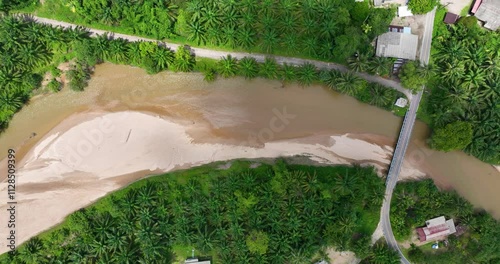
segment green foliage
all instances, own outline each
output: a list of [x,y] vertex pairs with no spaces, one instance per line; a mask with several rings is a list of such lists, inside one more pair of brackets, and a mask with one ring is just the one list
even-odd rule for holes
[[[299,165],[288,165],[281,160],[274,165],[264,165],[251,169],[250,162],[234,161],[231,168],[222,170],[216,164],[149,178],[135,183],[102,199],[96,204],[71,214],[61,226],[29,241],[18,248],[8,263],[73,263],[172,263],[174,259],[172,249],[195,248],[197,256],[211,256],[216,263],[241,263],[248,260],[252,263],[287,263],[290,256],[301,263],[310,259],[322,248],[327,246],[344,247],[368,256],[372,254],[369,245],[370,237],[378,221],[378,217],[366,228],[367,214],[378,216],[384,195],[384,183],[376,174],[373,168],[339,166],[335,167],[318,167]],[[346,185],[343,192],[335,192],[332,186],[337,186],[337,181],[331,176],[342,177],[347,174],[356,181]],[[183,261],[191,252],[176,252],[178,261]],[[329,242],[321,238],[328,233],[334,234]],[[327,198],[321,193],[329,193]],[[280,182],[273,187],[273,182]]]
[[47,89],[53,92],[57,92],[59,91],[61,87],[61,83],[56,80],[57,79],[53,79],[46,85]]
[[362,263],[379,264],[397,264],[401,262],[399,255],[396,251],[390,248],[386,243],[382,241],[378,241],[371,249],[368,257],[363,260]]
[[473,133],[472,142],[465,148],[466,152],[486,162],[500,164],[500,128],[500,54],[496,51],[500,50],[500,33],[486,30],[476,27],[467,28],[460,23],[449,28],[447,34],[433,42],[433,47],[436,51],[432,58],[435,66],[435,77],[429,82],[431,90],[428,100],[426,111],[431,118],[431,127],[441,128],[448,124],[458,121],[462,121],[472,124]]
[[425,263],[426,258],[424,252],[418,247],[414,244],[412,243],[410,248],[408,252],[408,259],[412,261],[412,263],[420,264],[421,263]]
[[259,70],[259,66],[257,62],[254,58],[249,57],[245,57],[238,62],[239,68],[239,75],[243,76],[247,79],[251,79],[257,77]]
[[366,51],[370,49],[370,42],[378,35],[385,32],[394,15],[394,9],[383,9],[369,8],[368,3],[358,3],[347,1],[312,1],[296,0],[276,1],[271,5],[269,1],[203,1],[195,0],[165,1],[147,0],[128,3],[120,1],[103,0],[97,3],[84,1],[74,1],[69,4],[60,0],[46,0],[40,11],[44,15],[87,25],[116,30],[127,33],[162,39],[168,38],[196,45],[220,46],[229,49],[237,49],[301,57],[306,56],[324,60],[342,62],[357,50]]
[[69,80],[69,88],[74,91],[83,91],[84,89],[88,84],[89,83],[87,83],[90,78],[90,70],[88,65],[77,62],[67,73],[67,77]]
[[254,254],[263,255],[267,253],[269,242],[269,238],[267,234],[265,232],[259,231],[254,230],[247,235],[246,242],[247,247],[250,252]]
[[400,71],[399,76],[401,83],[404,87],[413,91],[414,93],[421,90],[428,80],[423,75],[424,69],[418,61],[412,61],[406,63],[402,66]]
[[266,57],[264,63],[261,64],[260,69],[260,75],[266,78],[271,79],[276,79],[278,76],[278,71],[279,67],[274,58],[268,57]]
[[313,64],[308,63],[304,63],[298,70],[298,74],[297,78],[299,83],[304,86],[308,86],[312,84],[313,82],[314,81],[318,79],[318,76],[316,68]]
[[476,17],[474,16],[463,16],[465,17],[461,17],[458,21],[459,24],[462,25],[468,29],[478,28],[478,21]]
[[231,55],[227,55],[227,56],[222,58],[218,63],[218,67],[217,71],[225,78],[227,78],[232,77],[236,75],[238,71],[238,64],[237,59],[232,57]]
[[458,122],[451,123],[441,128],[437,128],[432,135],[430,145],[432,148],[446,152],[456,150],[463,150],[472,142],[473,134],[472,124],[467,122],[457,121]]
[[438,3],[438,1],[434,0],[410,0],[408,4],[409,9],[411,10],[413,14],[424,14],[431,11]]
[[445,264],[466,263],[497,263],[500,259],[500,223],[483,211],[474,211],[471,204],[454,192],[444,191],[439,191],[431,180],[397,183],[391,204],[391,224],[396,237],[402,240],[408,238],[412,230],[425,224],[426,220],[443,215],[448,219],[452,217],[458,229],[463,229],[467,232],[457,237],[453,235],[448,237],[448,245],[437,252],[431,252],[422,251],[414,247],[410,248],[409,255],[410,259],[416,263],[441,263]]
[[173,69],[177,71],[188,72],[193,70],[196,63],[194,55],[192,55],[190,49],[185,47],[186,46],[179,46],[175,54],[175,58],[173,62]]
[[211,82],[215,81],[215,80],[217,76],[217,71],[214,69],[209,69],[204,71],[204,80],[208,82]]

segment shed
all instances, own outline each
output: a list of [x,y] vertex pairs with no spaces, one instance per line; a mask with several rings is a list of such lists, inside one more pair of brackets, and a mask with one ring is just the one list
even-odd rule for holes
[[444,23],[448,24],[452,24],[456,23],[456,22],[460,17],[459,15],[449,12],[447,12],[444,19]]

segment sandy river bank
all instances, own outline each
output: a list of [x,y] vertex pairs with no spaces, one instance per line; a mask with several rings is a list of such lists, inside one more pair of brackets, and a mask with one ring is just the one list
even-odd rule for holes
[[[60,222],[68,214],[115,190],[147,175],[226,159],[306,155],[317,161],[334,164],[362,163],[376,166],[382,175],[388,164],[401,123],[401,118],[381,109],[360,103],[353,98],[332,92],[320,86],[303,87],[288,83],[283,89],[280,82],[258,79],[249,81],[241,78],[221,79],[211,83],[204,82],[202,74],[164,72],[150,76],[139,68],[105,64],[98,66],[85,92],[77,93],[65,89],[58,93],[35,98],[14,117],[9,127],[0,137],[0,171],[6,171],[4,158],[9,147],[17,150],[18,187],[17,192],[18,245],[29,237]],[[429,131],[425,124],[417,121],[405,161],[404,175],[409,177],[427,175],[442,187],[453,188],[475,205],[491,212],[495,217],[500,218],[499,191],[500,175],[495,168],[461,152],[442,153],[428,149],[426,143]],[[0,172],[0,210],[5,210],[6,198],[5,174]],[[1,213],[0,236],[5,238],[7,216]],[[6,251],[5,240],[0,240],[0,250]]]
[[[190,167],[211,162],[242,158],[270,158],[284,156],[304,155],[315,161],[330,164],[344,164],[357,163],[375,166],[382,176],[390,161],[392,147],[374,144],[349,134],[337,135],[317,135],[300,138],[267,142],[261,147],[256,147],[215,143],[197,143],[186,133],[193,127],[184,125],[147,113],[130,111],[118,112],[101,112],[77,114],[70,117],[50,131],[18,164],[17,207],[18,244],[23,242],[34,235],[62,221],[66,215],[84,206],[134,180],[131,175],[143,176],[149,174],[169,171],[181,167]],[[406,177],[421,177],[425,174],[406,163],[402,175]],[[1,211],[6,210],[6,196],[0,196]],[[0,192],[4,192],[7,187],[5,182],[0,185]],[[7,227],[2,225],[0,229],[2,235],[7,233]],[[5,252],[5,245],[0,245],[1,252]]]

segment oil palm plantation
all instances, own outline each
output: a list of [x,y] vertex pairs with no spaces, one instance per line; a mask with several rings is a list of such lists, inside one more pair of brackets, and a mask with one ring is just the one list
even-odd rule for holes
[[254,58],[250,57],[245,57],[238,62],[239,68],[239,74],[243,76],[247,79],[251,79],[257,77],[257,76],[259,72],[259,66],[257,62]]
[[364,88],[366,84],[366,82],[355,75],[351,72],[342,72],[336,79],[336,88],[341,92],[352,96],[356,94],[359,90]]
[[237,59],[233,58],[231,55],[227,55],[227,56],[222,58],[217,64],[217,71],[222,77],[227,78],[232,77],[236,75],[238,71],[238,64]]

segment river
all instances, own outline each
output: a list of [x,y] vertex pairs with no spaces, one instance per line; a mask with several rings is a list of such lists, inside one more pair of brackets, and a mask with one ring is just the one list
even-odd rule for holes
[[[8,148],[16,148],[21,157],[51,129],[71,115],[81,112],[134,110],[150,112],[170,117],[180,123],[189,124],[192,128],[189,132],[194,141],[202,143],[214,142],[241,145],[260,145],[271,140],[290,139],[319,134],[334,134],[351,133],[363,136],[375,143],[393,145],[397,138],[402,119],[391,113],[359,102],[352,98],[328,90],[320,86],[302,87],[295,84],[286,84],[282,86],[281,82],[260,79],[246,80],[240,78],[220,79],[212,83],[205,83],[200,73],[178,73],[164,72],[153,76],[145,74],[143,70],[133,67],[104,64],[97,67],[89,86],[84,92],[75,92],[65,89],[59,93],[36,97],[14,117],[9,127],[0,137],[0,158],[4,158]],[[443,153],[430,150],[426,146],[425,141],[430,132],[426,125],[417,121],[406,158],[410,163],[426,173],[441,187],[454,189],[478,207],[484,208],[500,219],[500,191],[500,174],[495,168],[461,152]],[[283,115],[294,116],[285,126],[276,127],[272,120]],[[209,126],[195,126],[198,122]]]

